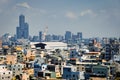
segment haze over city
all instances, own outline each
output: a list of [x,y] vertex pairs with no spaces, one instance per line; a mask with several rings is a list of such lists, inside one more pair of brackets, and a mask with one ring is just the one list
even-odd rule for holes
[[64,35],[65,33],[65,31],[70,31],[74,33],[78,32],[82,32],[84,37],[120,37],[120,13],[120,1],[118,0],[94,0],[51,0],[0,0],[0,36],[4,34],[5,33],[9,33],[12,35],[16,34],[16,27],[17,27],[19,23],[18,19],[21,14],[25,15],[25,19],[26,21],[29,25],[30,35],[36,35],[40,34],[37,32],[41,31],[44,31],[45,27],[48,26],[48,34],[57,34]]

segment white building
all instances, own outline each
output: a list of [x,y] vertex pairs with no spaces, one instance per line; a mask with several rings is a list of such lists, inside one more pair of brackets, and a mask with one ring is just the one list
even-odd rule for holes
[[20,75],[22,72],[23,64],[21,64],[17,63],[17,64],[10,65],[9,69],[13,72],[13,76]]
[[11,80],[12,78],[12,71],[8,70],[7,69],[6,65],[0,65],[0,80]]
[[120,55],[114,55],[113,60],[116,61],[120,61]]
[[[45,49],[49,50],[62,49],[67,49],[67,44],[62,42],[41,42],[45,44],[46,44]],[[32,48],[35,48],[34,44],[38,44],[40,42],[32,42],[30,43]]]

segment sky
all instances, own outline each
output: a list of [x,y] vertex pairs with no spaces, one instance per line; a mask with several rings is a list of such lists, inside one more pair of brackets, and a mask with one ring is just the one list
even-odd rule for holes
[[1,36],[6,33],[10,33],[12,35],[16,34],[16,27],[19,26],[19,15],[23,14],[24,16],[25,14],[25,20],[29,25],[29,29],[30,35],[38,35],[39,33],[39,31],[44,31],[47,25],[48,29],[47,34],[51,34],[64,35],[65,33],[65,31],[70,31],[74,34],[76,34],[78,32],[82,32],[84,38],[97,37],[120,37],[120,0],[0,0],[0,36]]

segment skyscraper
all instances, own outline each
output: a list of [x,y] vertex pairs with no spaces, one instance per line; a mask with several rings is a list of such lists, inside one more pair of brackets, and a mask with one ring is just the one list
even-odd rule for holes
[[25,22],[25,16],[24,15],[20,15],[19,18],[19,25],[16,29],[17,39],[22,39],[20,38],[28,39],[29,35],[29,27],[28,23]]
[[39,34],[39,40],[41,43],[42,39],[42,31],[40,31]]
[[80,39],[82,39],[82,32],[78,32],[77,34],[77,38]]
[[65,40],[67,41],[71,39],[72,35],[70,31],[66,31],[65,36]]

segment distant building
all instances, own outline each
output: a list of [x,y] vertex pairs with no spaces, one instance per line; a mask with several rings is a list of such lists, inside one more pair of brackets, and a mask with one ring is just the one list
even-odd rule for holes
[[42,31],[40,31],[39,34],[39,40],[41,43],[42,39]]
[[[37,45],[36,48],[39,47],[41,47],[41,49],[44,49],[45,46],[45,49],[49,50],[62,49],[67,49],[67,44],[62,42],[41,42],[43,43],[35,42],[31,42],[30,45],[35,48],[35,43]],[[45,45],[46,43],[46,47]]]
[[77,34],[77,38],[80,39],[82,39],[82,32],[78,32]]
[[25,16],[24,15],[20,15],[19,18],[19,27],[16,28],[16,31],[17,39],[22,39],[20,38],[28,39],[29,35],[29,27],[28,23],[25,22]]
[[2,49],[2,39],[0,39],[0,49]]
[[66,31],[65,36],[65,40],[67,41],[71,39],[72,37],[72,33],[70,31]]
[[39,42],[39,36],[33,36],[33,37],[32,41],[35,42]]

